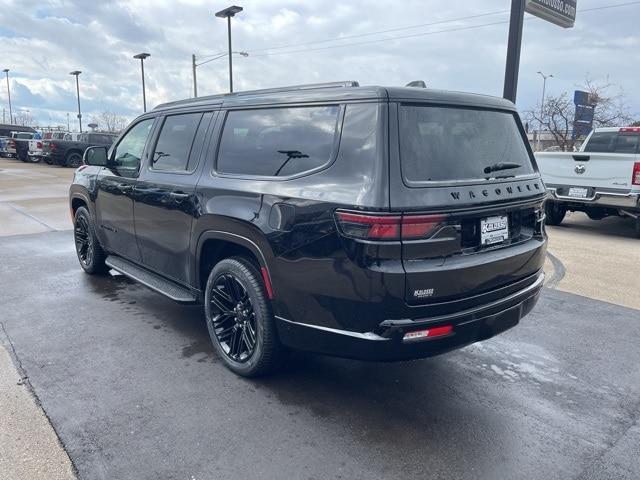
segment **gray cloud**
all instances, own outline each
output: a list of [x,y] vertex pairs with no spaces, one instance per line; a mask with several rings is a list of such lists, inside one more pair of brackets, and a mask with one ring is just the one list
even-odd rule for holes
[[[389,2],[354,0],[349,2],[297,0],[273,1],[242,1],[245,10],[233,22],[234,49],[249,51],[251,57],[234,59],[236,89],[245,89],[353,78],[364,84],[398,85],[422,78],[432,87],[501,95],[507,35],[507,24],[481,25],[507,21],[506,13],[416,28],[401,28],[490,12],[506,12],[509,2],[502,0],[469,1],[405,0],[401,8],[389,8]],[[132,118],[141,111],[140,70],[132,55],[145,50],[152,54],[146,65],[148,103],[153,104],[190,96],[192,83],[190,63],[192,52],[199,56],[226,51],[226,24],[212,14],[227,4],[196,0],[182,2],[162,1],[34,1],[0,0],[0,36],[3,64],[12,70],[15,107],[29,108],[40,122],[66,122],[66,112],[75,115],[75,84],[68,72],[77,68],[84,73],[80,76],[83,108],[87,116],[106,108]],[[640,95],[635,91],[640,70],[640,34],[637,27],[640,4],[631,6],[578,14],[576,27],[568,31],[529,16],[525,24],[518,103],[522,110],[537,102],[542,84],[536,72],[541,69],[556,75],[549,85],[549,92],[572,91],[588,74],[595,79],[608,77],[626,91],[633,110],[640,113]],[[224,92],[227,87],[227,63],[224,57],[198,68],[199,94]],[[617,3],[612,0],[581,0],[580,10]],[[373,35],[368,32],[393,29],[401,30]],[[6,92],[0,87],[0,102],[6,103]],[[348,38],[309,44],[318,40]],[[285,45],[291,47],[264,50]]]

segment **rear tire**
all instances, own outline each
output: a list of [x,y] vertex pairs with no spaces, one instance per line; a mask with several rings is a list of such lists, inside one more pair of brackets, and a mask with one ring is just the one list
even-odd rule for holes
[[96,236],[94,224],[90,214],[86,207],[82,206],[77,208],[74,217],[74,241],[79,262],[84,271],[89,274],[95,274],[107,272],[108,268],[105,263],[106,254],[100,245]]
[[282,353],[282,347],[278,339],[275,321],[260,273],[251,261],[243,257],[233,257],[222,260],[214,266],[208,278],[205,293],[205,313],[207,326],[214,348],[226,366],[236,374],[246,377],[253,377],[273,372],[279,365]]
[[635,233],[637,238],[640,238],[640,216],[635,219]]
[[81,154],[76,152],[73,152],[68,154],[65,160],[65,165],[69,167],[76,168],[78,168],[81,164],[82,166],[82,156]]
[[545,208],[546,220],[546,224],[549,225],[556,226],[561,224],[566,214],[566,208],[554,202],[547,202]]

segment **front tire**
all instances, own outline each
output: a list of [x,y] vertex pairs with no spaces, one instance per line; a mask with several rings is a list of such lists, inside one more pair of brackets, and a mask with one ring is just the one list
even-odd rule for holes
[[90,274],[105,273],[108,269],[105,263],[106,255],[99,243],[95,233],[95,228],[89,211],[83,206],[77,208],[74,217],[74,238],[77,256],[81,266],[86,273]]
[[277,334],[274,317],[265,290],[260,273],[250,260],[243,257],[232,257],[221,261],[213,267],[207,281],[205,295],[205,313],[207,326],[214,348],[227,367],[238,375],[249,377],[254,377],[272,372],[278,366],[282,350]]
[[76,152],[71,152],[73,153],[68,154],[65,161],[66,166],[74,168],[77,168],[82,165],[82,156],[81,154]]
[[556,226],[561,224],[566,214],[566,207],[563,206],[554,202],[547,202],[545,206],[546,222],[547,226],[548,225]]

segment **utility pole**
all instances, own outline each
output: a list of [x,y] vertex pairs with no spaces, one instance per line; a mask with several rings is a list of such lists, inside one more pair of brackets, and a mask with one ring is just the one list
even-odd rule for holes
[[541,147],[541,135],[543,127],[544,106],[546,90],[546,83],[548,78],[553,78],[553,74],[546,75],[541,71],[536,72],[543,77],[543,83],[542,96],[540,112],[540,117],[538,139],[538,151]]
[[77,116],[79,123],[79,132],[82,133],[82,119],[80,102],[79,85],[79,75],[83,72],[75,70],[77,71],[73,71],[69,74],[76,76],[77,98],[78,112]]
[[9,69],[4,69],[3,71],[5,72],[6,76],[7,89],[9,108],[9,124],[13,124],[13,120],[12,109],[10,93],[9,74],[8,76]]
[[68,111],[66,115],[67,117],[67,131],[70,132],[70,119]]
[[516,99],[522,38],[525,7],[525,0],[512,0],[511,9],[507,55],[504,84],[503,97],[515,103]]
[[197,89],[196,64],[196,58],[195,54],[192,54],[192,61],[193,81],[193,88],[194,98],[197,98],[198,94],[197,93]]

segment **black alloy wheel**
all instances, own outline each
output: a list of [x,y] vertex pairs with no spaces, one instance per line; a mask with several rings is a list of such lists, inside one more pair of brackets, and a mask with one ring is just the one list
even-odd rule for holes
[[89,230],[88,220],[84,216],[80,216],[77,220],[75,225],[74,232],[75,241],[78,258],[81,264],[85,267],[92,264],[94,252],[93,242]]
[[230,274],[222,274],[215,281],[211,293],[212,310],[216,312],[211,321],[217,339],[226,355],[231,359],[237,362],[245,362],[255,352],[256,344],[256,325],[255,312],[247,291],[238,278]]
[[104,272],[108,270],[104,262],[106,255],[102,249],[96,237],[91,217],[88,211],[85,207],[78,207],[74,216],[74,241],[79,262],[82,268],[89,274],[100,273]]
[[208,331],[215,349],[228,368],[240,375],[249,377],[268,373],[278,365],[282,350],[277,335],[274,319],[259,270],[249,259],[242,257],[235,257],[222,260],[212,269],[207,282],[205,293],[205,311]]

